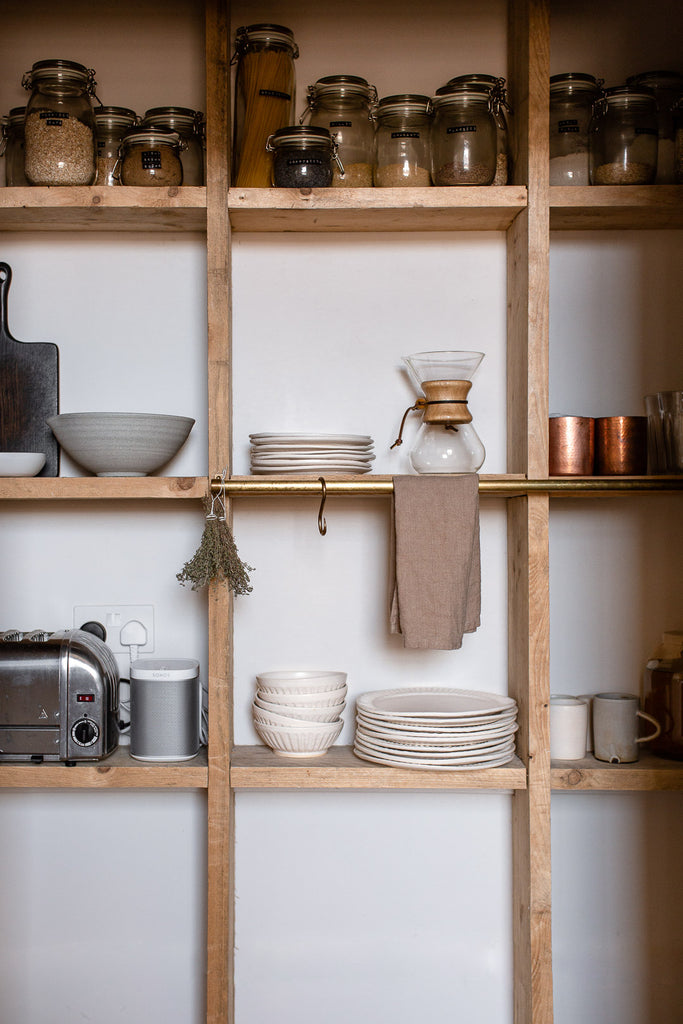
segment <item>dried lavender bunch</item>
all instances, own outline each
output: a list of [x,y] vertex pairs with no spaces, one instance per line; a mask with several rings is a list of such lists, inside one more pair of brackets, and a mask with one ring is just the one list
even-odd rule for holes
[[225,582],[236,595],[243,595],[251,592],[253,588],[250,584],[249,572],[254,569],[240,559],[232,533],[224,516],[214,514],[212,500],[208,496],[204,500],[206,512],[206,521],[199,547],[194,555],[176,576],[182,586],[189,582],[193,590],[197,590],[212,582]]

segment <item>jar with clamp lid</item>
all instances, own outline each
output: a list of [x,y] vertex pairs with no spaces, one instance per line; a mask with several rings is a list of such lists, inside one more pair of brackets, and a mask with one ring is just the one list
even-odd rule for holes
[[183,181],[183,172],[180,154],[183,143],[178,133],[162,128],[147,128],[139,127],[131,130],[125,135],[120,148],[120,160],[117,170],[122,185],[168,187],[181,185]]
[[278,130],[267,141],[267,151],[273,154],[272,182],[275,187],[290,188],[331,187],[333,175],[333,162],[337,165],[339,171],[343,176],[344,168],[339,160],[336,143],[327,129],[306,125],[292,125]]
[[435,113],[431,136],[431,159],[433,184],[439,186],[470,185],[489,185],[493,183],[496,171],[497,133],[490,92],[483,86],[462,85],[442,88],[433,99]]
[[29,185],[25,173],[25,156],[24,133],[25,107],[15,107],[10,110],[3,129],[5,137],[5,182],[8,187]]
[[142,127],[163,127],[178,133],[185,145],[180,154],[183,170],[183,185],[200,186],[204,184],[204,174],[202,140],[202,131],[203,117],[202,113],[188,108],[170,106],[152,108],[147,110],[142,120]]
[[433,113],[431,98],[416,94],[401,94],[382,98],[377,105],[376,115],[375,158],[373,176],[374,185],[381,187],[418,187],[431,185],[430,164],[430,129]]
[[625,81],[627,85],[636,88],[642,88],[653,91],[657,105],[658,139],[656,184],[671,184],[676,182],[675,169],[675,135],[674,108],[678,100],[683,94],[683,75],[672,71],[654,71],[631,76]]
[[25,74],[22,84],[32,92],[26,108],[25,123],[25,173],[29,184],[38,186],[91,185],[96,179],[95,122],[91,98],[95,93],[94,71],[73,61],[53,59],[34,63],[31,71]]
[[603,96],[596,101],[589,129],[590,180],[592,185],[640,185],[653,183],[656,175],[657,163],[658,133],[656,100],[653,93],[627,86],[620,86],[605,90]]
[[590,184],[589,163],[589,128],[594,102],[600,97],[602,81],[589,74],[577,73],[563,73],[550,77],[549,168],[549,184],[558,186],[567,185],[585,186]]
[[233,157],[233,183],[238,187],[270,187],[272,173],[271,156],[266,149],[266,141],[276,131],[291,124],[294,119],[295,89],[294,60],[300,55],[291,30],[283,26],[268,24],[256,24],[237,29],[232,63],[236,63]]
[[108,186],[120,185],[120,181],[114,175],[119,156],[119,151],[124,135],[136,124],[137,116],[135,112],[128,108],[116,106],[102,106],[95,109],[96,140],[97,148],[97,184]]
[[308,116],[310,125],[325,128],[337,141],[339,158],[345,169],[344,177],[334,168],[333,177],[333,187],[370,187],[373,183],[373,172],[375,136],[373,114],[377,99],[376,89],[363,78],[349,75],[335,75],[322,78],[308,88],[308,105],[299,120],[302,124]]
[[456,89],[471,86],[485,89],[490,94],[492,110],[496,125],[496,170],[492,185],[506,185],[510,179],[511,157],[509,122],[511,110],[507,100],[505,78],[481,73],[473,73],[452,78],[442,89],[437,90],[437,96]]

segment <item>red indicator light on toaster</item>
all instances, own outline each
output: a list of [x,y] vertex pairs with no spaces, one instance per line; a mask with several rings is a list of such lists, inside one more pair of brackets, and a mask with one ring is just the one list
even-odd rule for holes
[[94,694],[77,694],[76,698],[77,702],[85,702],[89,703],[94,702]]

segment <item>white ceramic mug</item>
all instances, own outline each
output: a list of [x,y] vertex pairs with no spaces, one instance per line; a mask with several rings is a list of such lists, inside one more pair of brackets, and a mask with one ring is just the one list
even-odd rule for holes
[[561,760],[576,760],[585,757],[588,715],[588,707],[585,701],[575,696],[558,694],[550,696],[550,746],[551,758]]
[[[639,698],[634,695],[615,692],[607,692],[593,695],[593,724],[594,754],[597,759],[613,763],[631,763],[638,760],[640,745],[653,739],[660,735],[661,727],[653,717],[639,709]],[[639,725],[638,719],[643,719],[654,725],[654,731],[646,736],[638,737]]]

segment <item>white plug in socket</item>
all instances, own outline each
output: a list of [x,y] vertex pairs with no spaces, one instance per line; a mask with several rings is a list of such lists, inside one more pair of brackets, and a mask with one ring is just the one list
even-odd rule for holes
[[[88,621],[99,621],[106,630],[106,643],[114,653],[129,653],[132,645],[137,646],[138,653],[146,655],[154,652],[154,606],[150,605],[139,606],[127,605],[103,605],[99,606],[74,606],[73,625],[78,628]],[[135,623],[140,623],[141,629],[136,628]],[[126,635],[122,637],[122,632],[126,628]],[[144,636],[144,642],[137,642]],[[129,641],[124,646],[123,640]]]

